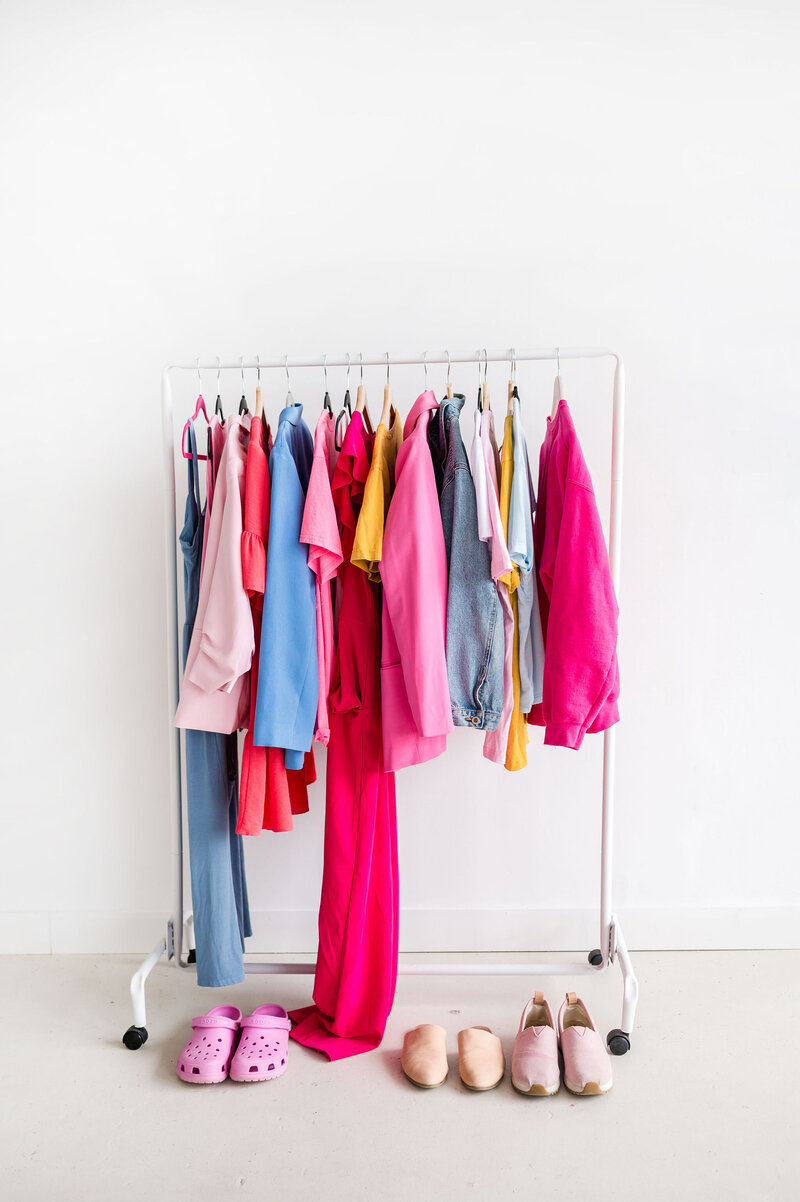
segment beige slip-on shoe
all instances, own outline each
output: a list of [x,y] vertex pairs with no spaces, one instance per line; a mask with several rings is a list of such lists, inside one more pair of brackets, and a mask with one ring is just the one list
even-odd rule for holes
[[401,1061],[403,1072],[409,1081],[421,1088],[436,1088],[444,1082],[448,1074],[448,1065],[446,1051],[446,1033],[443,1027],[433,1024],[422,1024],[405,1033]]
[[473,1026],[458,1033],[459,1070],[462,1082],[469,1089],[477,1091],[489,1090],[495,1088],[503,1078],[505,1070],[505,1060],[500,1039],[487,1027]]

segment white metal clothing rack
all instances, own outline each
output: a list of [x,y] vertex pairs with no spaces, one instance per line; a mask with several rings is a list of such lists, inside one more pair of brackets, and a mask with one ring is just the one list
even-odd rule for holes
[[[184,924],[191,920],[184,910],[183,822],[184,802],[179,731],[172,725],[179,694],[179,657],[178,550],[176,536],[176,501],[172,383],[173,373],[203,370],[288,370],[371,366],[456,364],[535,361],[611,357],[615,361],[612,416],[612,455],[609,551],[612,577],[619,596],[624,406],[624,366],[620,355],[608,348],[582,347],[452,354],[448,352],[399,355],[384,353],[350,356],[235,362],[208,361],[168,366],[162,375],[163,445],[166,490],[164,507],[167,592],[168,694],[170,738],[170,795],[174,824],[174,910],[165,933],[131,979],[133,1024],[124,1034],[123,1043],[134,1050],[146,1041],[145,985],[148,975],[163,954],[181,968],[190,967],[190,960],[184,961]],[[622,1026],[608,1033],[608,1046],[614,1054],[623,1054],[630,1046],[638,993],[638,985],[618,918],[612,909],[612,854],[614,809],[615,727],[605,730],[602,784],[600,926],[599,948],[589,953],[588,962],[494,963],[400,963],[398,972],[411,974],[474,975],[478,974],[531,976],[603,973],[616,959],[621,969],[623,984]],[[308,974],[315,972],[315,963],[279,962],[245,962],[245,973]]]

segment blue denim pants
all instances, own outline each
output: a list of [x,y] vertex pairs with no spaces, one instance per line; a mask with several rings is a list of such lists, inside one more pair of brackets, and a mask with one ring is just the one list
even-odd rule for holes
[[[244,938],[252,934],[245,876],[242,837],[235,833],[238,811],[238,751],[236,735],[190,730],[185,731],[186,787],[191,883],[198,985],[216,987],[242,982],[244,978],[243,956]],[[184,561],[184,578],[186,609],[182,649],[184,666],[196,617],[199,591],[205,514],[200,505],[196,435],[191,424],[188,493],[180,544]]]

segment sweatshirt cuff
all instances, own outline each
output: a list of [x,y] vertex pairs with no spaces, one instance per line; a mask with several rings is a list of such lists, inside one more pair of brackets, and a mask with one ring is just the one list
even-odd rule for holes
[[557,746],[579,750],[583,741],[585,731],[579,723],[557,723],[549,722],[545,728],[544,745]]

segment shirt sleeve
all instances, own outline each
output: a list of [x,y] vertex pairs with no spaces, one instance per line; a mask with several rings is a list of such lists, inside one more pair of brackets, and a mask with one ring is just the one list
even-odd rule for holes
[[[550,601],[543,679],[543,712],[545,723],[545,744],[579,749],[587,730],[596,723],[605,704],[619,687],[616,658],[618,610],[605,542],[593,490],[585,484],[569,479],[564,486],[562,515],[557,537],[545,542],[540,569],[541,581]],[[618,719],[609,712],[607,726]]]

